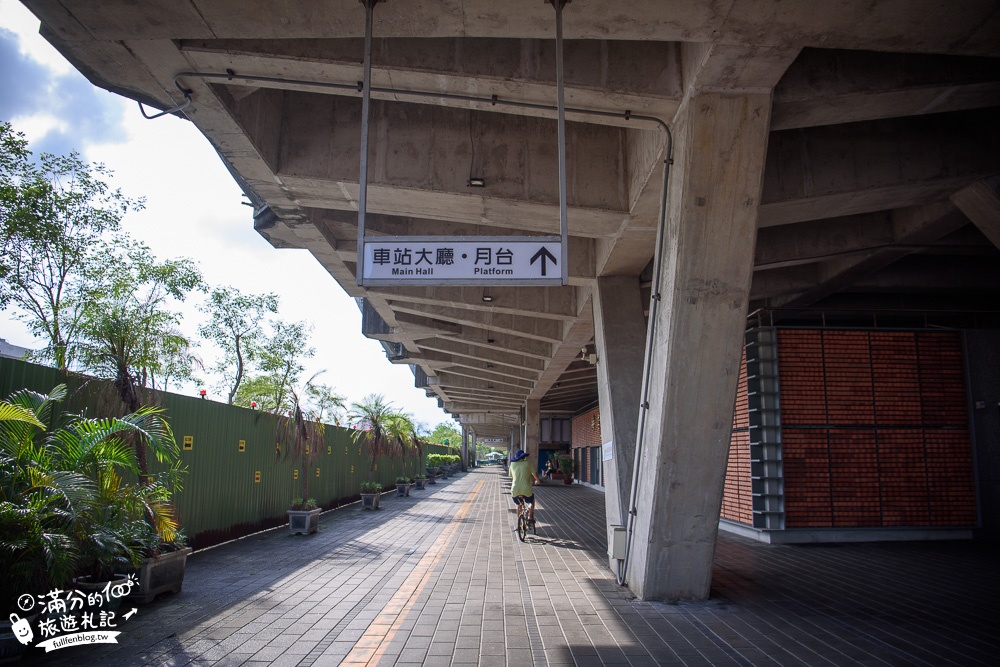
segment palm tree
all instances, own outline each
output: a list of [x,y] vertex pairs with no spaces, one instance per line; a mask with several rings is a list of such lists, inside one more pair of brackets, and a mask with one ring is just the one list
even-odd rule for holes
[[300,462],[300,472],[299,476],[301,501],[306,504],[309,500],[308,491],[309,476],[308,472],[309,464],[315,462],[325,431],[325,424],[307,419],[302,409],[299,393],[293,389],[289,389],[293,404],[291,417],[279,417],[276,437],[279,443],[285,443],[286,447],[284,454],[279,450],[275,455],[279,457],[291,458]]
[[[326,371],[319,371],[307,380],[303,388],[287,387],[286,391],[292,402],[290,412],[291,418],[279,417],[277,437],[278,442],[286,445],[285,453],[276,455],[300,461],[300,498],[305,504],[309,500],[308,489],[309,476],[307,471],[316,461],[325,432],[325,424],[320,420],[325,411],[337,407],[344,408],[343,398],[333,393],[331,388],[315,383],[316,378]],[[313,409],[304,409],[302,404],[306,396],[315,400],[319,405]]]
[[387,425],[386,430],[388,439],[395,444],[395,448],[399,452],[403,459],[405,469],[405,463],[407,451],[412,445],[415,434],[415,427],[411,418],[405,413],[398,412],[389,416],[386,422]]
[[374,482],[377,460],[384,457],[394,457],[399,451],[399,443],[390,436],[390,422],[397,413],[391,403],[385,400],[382,394],[369,394],[359,403],[353,403],[348,414],[348,420],[355,429],[352,433],[353,440],[366,448],[370,458],[369,481]]

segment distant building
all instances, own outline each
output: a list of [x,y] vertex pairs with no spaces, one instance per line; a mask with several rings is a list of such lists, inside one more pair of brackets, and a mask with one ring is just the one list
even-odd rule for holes
[[31,349],[11,344],[4,339],[0,338],[0,357],[4,357],[18,359],[24,359],[26,355],[32,351]]

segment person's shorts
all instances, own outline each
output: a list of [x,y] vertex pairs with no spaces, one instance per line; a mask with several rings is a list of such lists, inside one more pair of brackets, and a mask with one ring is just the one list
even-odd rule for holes
[[529,504],[534,502],[534,493],[530,496],[522,496],[512,497],[515,504],[520,505],[521,503],[521,499],[524,498]]

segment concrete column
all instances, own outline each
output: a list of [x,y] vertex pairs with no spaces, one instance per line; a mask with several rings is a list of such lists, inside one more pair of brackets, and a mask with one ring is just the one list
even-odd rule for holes
[[522,443],[522,449],[527,452],[533,464],[537,470],[539,453],[540,421],[540,401],[536,399],[530,399],[526,402],[525,417],[525,434]]
[[469,440],[469,430],[467,426],[463,424],[461,435],[461,468],[463,472],[467,472],[468,468],[467,464],[468,460]]
[[601,422],[601,436],[604,443],[611,442],[612,458],[604,461],[606,515],[608,524],[625,525],[632,478],[646,333],[646,323],[638,278],[623,276],[599,278],[596,282],[594,305],[595,334],[598,362],[597,369]]
[[661,281],[652,287],[662,298],[655,320],[648,414],[637,482],[638,493],[627,580],[631,590],[641,599],[706,599],[710,593],[711,576],[753,263],[757,216],[769,127],[770,93],[731,95],[709,92],[689,96],[674,125],[675,147]]

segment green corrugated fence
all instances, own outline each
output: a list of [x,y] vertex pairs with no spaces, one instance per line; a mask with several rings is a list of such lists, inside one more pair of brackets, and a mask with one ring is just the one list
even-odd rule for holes
[[[202,548],[287,522],[286,512],[292,499],[301,495],[301,476],[308,476],[308,496],[327,509],[358,499],[361,482],[367,480],[370,460],[351,438],[351,430],[327,424],[322,442],[305,467],[276,450],[278,416],[208,400],[168,393],[157,393],[155,401],[164,408],[181,451],[181,459],[188,469],[181,491],[174,496],[179,518],[194,548]],[[72,394],[64,409],[96,416],[121,413],[121,407],[107,383],[76,375],[65,376],[55,369],[0,357],[0,396],[5,398],[11,393],[24,388],[46,393],[59,384],[67,384]],[[375,480],[390,487],[398,475],[413,477],[420,468],[415,454],[404,459],[377,460]],[[454,448],[424,444],[422,453],[454,453]]]

